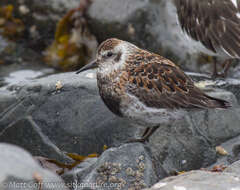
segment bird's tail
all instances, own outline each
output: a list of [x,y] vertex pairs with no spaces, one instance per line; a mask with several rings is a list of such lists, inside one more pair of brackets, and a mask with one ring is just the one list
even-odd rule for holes
[[208,100],[208,105],[206,105],[210,108],[219,108],[226,109],[232,107],[231,103],[225,100],[224,100],[217,98],[216,98],[206,95],[206,97],[207,97],[209,101]]

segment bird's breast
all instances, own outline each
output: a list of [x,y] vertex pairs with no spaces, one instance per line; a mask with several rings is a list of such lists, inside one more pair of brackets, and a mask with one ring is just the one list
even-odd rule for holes
[[122,116],[120,106],[122,99],[122,93],[115,81],[108,77],[102,77],[98,76],[97,78],[97,82],[99,90],[99,93],[103,101],[110,111],[119,116]]

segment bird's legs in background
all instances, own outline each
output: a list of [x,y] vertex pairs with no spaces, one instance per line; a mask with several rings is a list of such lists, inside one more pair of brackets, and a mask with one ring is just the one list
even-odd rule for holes
[[229,69],[233,61],[233,59],[228,59],[226,60],[225,60],[223,64],[224,68],[223,69],[223,73],[224,77],[226,77]]
[[223,67],[222,72],[219,73],[217,69],[217,61],[216,57],[214,57],[214,61],[213,63],[214,65],[212,77],[213,79],[218,78],[225,78],[227,75],[228,69],[229,71],[230,66],[232,63],[233,59],[228,59],[224,61],[223,65],[224,69]]

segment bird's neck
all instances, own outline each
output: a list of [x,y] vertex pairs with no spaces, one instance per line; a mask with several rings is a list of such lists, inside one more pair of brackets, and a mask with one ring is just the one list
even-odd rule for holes
[[98,69],[97,75],[97,79],[98,83],[101,83],[102,85],[106,85],[110,86],[114,84],[114,83],[118,81],[121,74],[122,69],[114,69],[116,70],[111,70],[111,71],[110,73],[108,69],[107,72],[101,72],[101,70],[99,71]]

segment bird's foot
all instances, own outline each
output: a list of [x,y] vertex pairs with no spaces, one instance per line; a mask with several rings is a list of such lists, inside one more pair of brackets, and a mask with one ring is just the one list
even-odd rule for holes
[[150,127],[146,128],[146,129],[143,134],[141,138],[137,139],[131,139],[125,142],[128,143],[138,142],[142,143],[149,142],[149,139],[152,134],[160,127],[158,126],[153,126],[155,127]]

